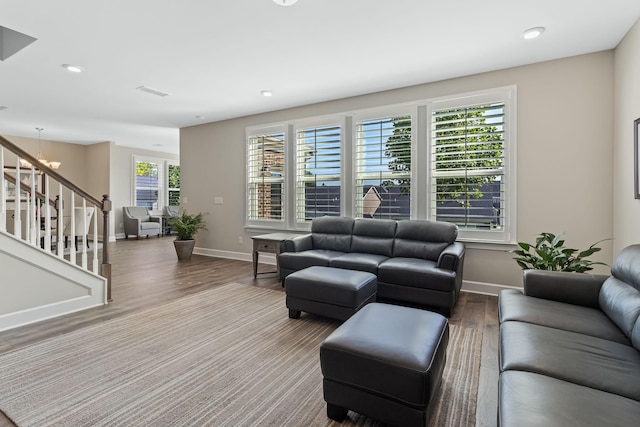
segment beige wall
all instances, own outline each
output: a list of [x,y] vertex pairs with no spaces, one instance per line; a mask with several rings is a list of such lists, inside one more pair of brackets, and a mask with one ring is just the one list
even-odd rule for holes
[[613,185],[614,247],[614,253],[618,253],[624,247],[634,243],[640,243],[640,200],[634,199],[633,128],[633,121],[640,118],[640,21],[638,21],[627,34],[615,51],[615,112]]
[[[251,253],[250,235],[245,230],[245,127],[430,98],[511,85],[517,85],[517,194],[517,240],[530,242],[542,231],[565,232],[568,245],[582,249],[595,241],[613,236],[612,196],[614,55],[612,50],[597,53],[373,94],[181,129],[181,145],[182,195],[188,198],[186,210],[208,212],[208,232],[200,232],[197,245],[203,252],[235,255]],[[504,246],[468,246],[464,281],[515,286],[521,285],[521,273]],[[612,256],[612,242],[604,242],[602,251],[596,259],[610,263]],[[214,197],[223,197],[224,204],[214,204]]]

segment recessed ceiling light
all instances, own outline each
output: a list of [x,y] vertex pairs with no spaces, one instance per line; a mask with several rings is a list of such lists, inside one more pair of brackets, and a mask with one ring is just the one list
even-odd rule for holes
[[270,97],[274,94],[270,91],[268,90],[265,90],[261,91],[261,94],[266,97]]
[[154,145],[152,146],[158,147],[162,147],[163,145],[164,144],[156,143],[151,145]]
[[61,66],[71,72],[76,73],[80,73],[84,71],[84,68],[82,67],[70,64],[64,64]]
[[544,27],[535,27],[527,30],[522,33],[523,37],[528,40],[537,38],[538,37],[543,33],[544,33],[545,29]]
[[296,0],[272,0],[277,4],[283,6],[290,6],[296,3],[298,1]]

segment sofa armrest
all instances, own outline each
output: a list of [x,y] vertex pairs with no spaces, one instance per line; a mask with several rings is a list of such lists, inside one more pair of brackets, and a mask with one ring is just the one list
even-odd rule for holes
[[313,249],[312,238],[312,234],[308,234],[302,235],[289,240],[285,240],[282,248],[282,252],[300,252],[305,250],[309,250]]
[[458,242],[454,242],[443,250],[439,256],[437,264],[437,267],[443,269],[453,271],[457,271],[458,267],[462,261],[465,253],[465,247],[463,243]]
[[599,308],[598,298],[601,286],[609,276],[583,273],[556,271],[532,270],[525,270],[523,279],[524,281],[524,295],[593,308]]

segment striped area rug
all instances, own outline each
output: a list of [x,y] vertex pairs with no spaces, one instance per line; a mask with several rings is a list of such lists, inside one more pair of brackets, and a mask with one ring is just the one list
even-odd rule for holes
[[[285,426],[338,426],[326,417],[326,409],[322,394],[322,376],[319,364],[319,344],[337,327],[337,323],[317,316],[305,315],[299,320],[289,320],[283,292],[233,283],[182,298],[173,302],[68,333],[0,356],[0,409],[19,426],[253,426],[262,425]],[[452,326],[447,363],[432,426],[474,426],[481,343],[481,332]],[[377,425],[373,421],[349,411],[349,418],[340,425]]]

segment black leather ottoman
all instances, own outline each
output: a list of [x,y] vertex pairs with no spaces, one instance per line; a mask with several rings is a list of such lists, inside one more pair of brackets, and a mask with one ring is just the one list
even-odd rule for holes
[[377,280],[374,274],[358,271],[319,266],[313,266],[292,273],[285,278],[286,305],[289,309],[289,318],[299,318],[302,311],[321,315],[340,320],[346,320],[362,307],[375,300],[377,285]]
[[427,426],[430,417],[434,398],[440,385],[445,364],[449,333],[448,321],[443,315],[418,309],[378,303],[373,303],[366,306],[334,331],[320,346],[320,357],[323,379],[324,398],[327,403],[327,416],[341,422],[347,414],[348,409],[391,425],[404,426]]

